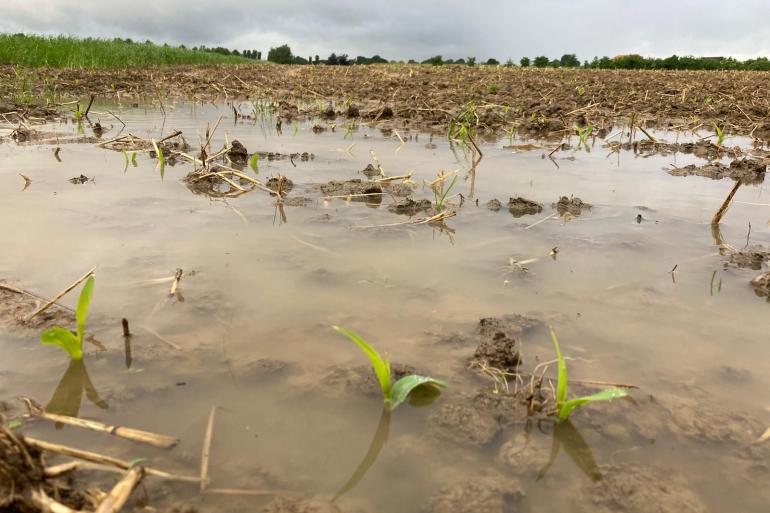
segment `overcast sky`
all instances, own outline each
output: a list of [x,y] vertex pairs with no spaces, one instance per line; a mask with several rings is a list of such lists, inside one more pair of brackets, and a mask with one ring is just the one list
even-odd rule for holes
[[106,37],[120,37],[176,44],[217,46],[262,50],[265,56],[269,47],[289,43],[295,55],[325,57],[331,52],[370,56],[376,53],[388,59],[423,59],[438,54],[448,58],[476,56],[479,61],[492,57],[502,60],[544,54],[553,57],[575,52],[582,61],[597,56],[636,53],[651,56],[683,55],[753,57],[770,55],[770,0],[515,0],[456,1],[452,0],[307,0],[299,3],[288,0],[139,0],[123,1],[101,0],[0,0],[0,31]]

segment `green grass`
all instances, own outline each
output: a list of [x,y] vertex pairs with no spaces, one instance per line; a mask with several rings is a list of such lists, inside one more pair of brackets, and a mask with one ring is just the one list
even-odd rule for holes
[[195,50],[146,42],[140,43],[117,39],[83,39],[67,36],[44,36],[0,34],[0,63],[37,67],[70,68],[122,68],[134,66],[236,63],[255,63],[255,60],[235,55],[225,55],[203,50]]

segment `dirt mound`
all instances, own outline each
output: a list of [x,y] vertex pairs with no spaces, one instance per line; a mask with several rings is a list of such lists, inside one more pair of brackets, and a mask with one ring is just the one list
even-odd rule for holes
[[233,140],[230,148],[227,153],[228,158],[233,162],[244,164],[248,159],[248,152],[244,145],[237,140]]
[[416,201],[409,198],[405,198],[393,203],[388,206],[389,211],[397,214],[404,215],[413,216],[421,212],[428,212],[434,207],[431,201],[426,199],[416,200]]
[[756,294],[761,297],[766,297],[770,303],[770,272],[765,272],[752,279],[751,284]]
[[320,184],[320,189],[326,196],[346,196],[350,195],[354,196],[358,195],[371,194],[372,196],[361,198],[352,197],[353,200],[366,201],[372,200],[375,201],[381,201],[379,194],[383,192],[382,186],[376,182],[365,182],[359,179],[354,179],[345,181],[337,181],[333,180],[324,184]]
[[557,202],[552,204],[552,207],[556,209],[559,215],[563,216],[568,213],[574,216],[579,216],[585,208],[591,210],[592,205],[584,202],[578,197],[572,197],[562,196]]
[[758,270],[762,269],[763,263],[770,260],[770,249],[760,246],[755,246],[746,249],[731,253],[729,260],[725,264],[726,266],[730,266],[747,269]]
[[520,197],[513,198],[509,198],[507,205],[508,210],[510,214],[517,218],[526,215],[532,215],[542,212],[543,207],[540,203]]
[[745,184],[761,184],[764,180],[767,163],[762,160],[745,158],[738,160],[734,160],[727,166],[718,162],[711,163],[701,166],[697,166],[693,164],[680,168],[674,168],[668,172],[673,176],[681,176],[685,177],[694,175],[719,180],[726,178],[735,180],[739,180]]
[[521,362],[519,352],[516,348],[517,344],[515,339],[506,335],[504,332],[498,331],[480,343],[473,356],[472,362],[476,364],[483,365],[508,372],[512,372],[516,370]]

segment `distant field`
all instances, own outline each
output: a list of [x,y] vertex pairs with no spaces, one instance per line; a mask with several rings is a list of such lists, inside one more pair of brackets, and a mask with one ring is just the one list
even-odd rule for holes
[[154,65],[218,64],[237,63],[255,63],[255,60],[235,55],[224,55],[214,52],[161,45],[148,42],[141,43],[124,40],[82,39],[65,36],[46,37],[39,36],[0,34],[0,64],[17,64],[36,67],[71,68],[92,68],[99,69]]

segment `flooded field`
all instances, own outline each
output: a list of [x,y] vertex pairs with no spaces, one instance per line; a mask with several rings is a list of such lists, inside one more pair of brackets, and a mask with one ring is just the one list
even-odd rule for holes
[[[770,424],[767,277],[770,242],[770,200],[764,190],[764,166],[741,185],[717,229],[710,223],[736,182],[709,178],[740,171],[736,165],[693,175],[682,168],[767,155],[748,138],[726,138],[722,152],[702,143],[710,131],[635,131],[632,145],[628,127],[609,127],[601,137],[536,140],[511,136],[476,138],[477,147],[449,142],[445,133],[351,123],[343,118],[278,123],[269,109],[178,101],[164,103],[95,103],[90,117],[104,132],[68,121],[36,125],[22,137],[12,124],[0,129],[0,244],[0,411],[23,435],[115,457],[200,481],[202,452],[211,455],[203,484],[148,476],[131,500],[136,507],[205,511],[524,512],[590,511],[671,512],[767,512],[770,445],[758,441]],[[96,281],[82,363],[39,341],[41,330],[54,324],[75,327],[74,314],[56,304],[31,320],[28,316],[95,265]],[[395,376],[416,372],[448,383],[439,395],[419,388],[409,404],[384,412],[376,379],[361,351],[331,327],[336,324],[355,331],[392,360]],[[165,450],[29,416],[19,397],[29,397],[53,413],[179,437],[176,447]],[[563,424],[553,420],[557,368],[548,326],[553,327],[568,362],[571,398],[618,385],[631,397],[581,407]],[[184,153],[199,160],[202,140],[210,157],[237,141],[246,149],[213,159],[242,174],[215,175],[164,145],[164,165],[140,141],[160,140],[179,132],[165,143],[190,144]],[[120,476],[86,469],[77,479],[110,487]],[[441,170],[452,174],[443,183],[447,194],[441,210],[429,185]],[[78,288],[61,299],[63,307],[76,308]],[[124,337],[122,319],[128,319],[131,337]]]

